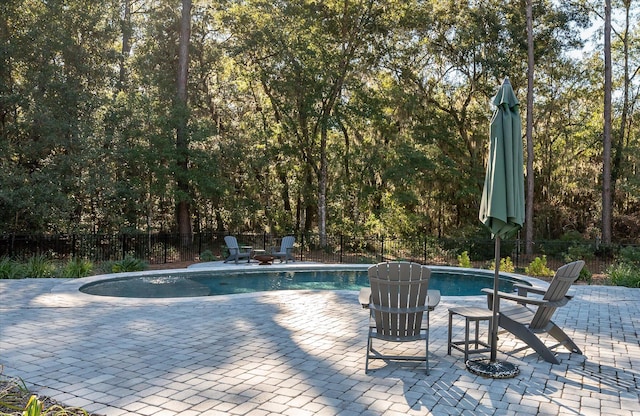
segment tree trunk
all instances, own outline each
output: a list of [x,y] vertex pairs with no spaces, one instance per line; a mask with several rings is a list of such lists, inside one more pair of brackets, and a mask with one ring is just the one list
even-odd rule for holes
[[613,158],[611,176],[612,210],[622,205],[622,199],[618,200],[616,196],[617,181],[622,175],[623,164],[622,163],[627,145],[625,138],[627,137],[627,130],[630,108],[629,92],[631,85],[629,62],[629,39],[630,17],[630,0],[623,1],[625,8],[625,27],[621,37],[623,49],[623,87],[622,110],[620,118],[620,125],[615,138],[615,143],[612,143]]
[[327,130],[326,123],[324,123],[321,129],[320,161],[320,175],[318,179],[318,224],[320,243],[320,247],[325,247],[327,239],[326,230],[326,226],[327,206],[326,202],[327,182]]
[[121,23],[122,37],[122,42],[121,53],[119,61],[119,71],[118,90],[123,92],[127,83],[126,64],[126,59],[129,55],[131,50],[130,41],[132,33],[131,20],[131,0],[123,0],[123,7],[124,9]]
[[176,109],[177,113],[176,141],[177,165],[176,179],[177,187],[177,206],[176,210],[178,231],[184,244],[189,244],[192,237],[192,228],[190,214],[190,204],[189,200],[190,194],[188,175],[188,147],[189,143],[187,130],[188,118],[187,91],[189,56],[190,26],[191,0],[182,0],[182,13],[180,27],[178,62]]
[[603,138],[603,177],[602,200],[602,241],[605,245],[611,243],[612,206],[611,201],[611,159],[612,109],[612,73],[611,50],[611,0],[605,0],[605,16],[604,39],[604,115]]
[[533,254],[534,229],[533,223],[534,205],[534,174],[533,163],[534,155],[533,132],[533,109],[534,93],[533,88],[535,63],[534,50],[532,0],[527,0],[526,8],[527,28],[528,58],[527,85],[526,140],[527,154],[527,164],[526,168],[527,174],[527,196],[525,224],[525,251],[527,255]]

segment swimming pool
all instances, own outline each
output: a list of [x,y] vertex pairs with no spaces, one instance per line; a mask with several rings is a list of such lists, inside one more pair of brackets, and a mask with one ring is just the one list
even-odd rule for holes
[[[90,295],[142,298],[159,298],[212,296],[282,290],[358,290],[369,285],[366,269],[321,269],[305,270],[301,269],[287,270],[216,271],[216,270],[180,272],[164,271],[150,274],[146,273],[138,276],[116,277],[89,283],[80,287],[80,291]],[[443,296],[469,296],[482,294],[481,288],[492,288],[494,271],[486,270],[430,266],[432,272],[429,288],[439,290]],[[514,283],[528,284],[526,281],[512,277],[501,275],[499,287],[501,291],[512,292]]]

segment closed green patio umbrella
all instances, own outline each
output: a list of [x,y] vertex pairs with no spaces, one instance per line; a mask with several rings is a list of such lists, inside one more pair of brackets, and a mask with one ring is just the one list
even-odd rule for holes
[[522,135],[519,102],[507,77],[491,102],[496,107],[490,126],[490,144],[484,185],[478,218],[491,232],[495,240],[495,274],[494,278],[493,315],[491,330],[491,357],[488,363],[478,361],[466,363],[469,370],[475,373],[489,377],[500,378],[513,377],[520,371],[512,364],[496,361],[499,303],[498,292],[500,257],[500,240],[516,233],[523,226],[525,213]]

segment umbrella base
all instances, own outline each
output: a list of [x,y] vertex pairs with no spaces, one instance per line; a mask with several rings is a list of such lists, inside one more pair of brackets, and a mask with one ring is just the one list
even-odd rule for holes
[[491,361],[487,359],[482,359],[480,360],[468,360],[466,363],[467,370],[477,375],[488,378],[495,378],[499,379],[516,377],[520,372],[518,367],[513,364],[503,361]]

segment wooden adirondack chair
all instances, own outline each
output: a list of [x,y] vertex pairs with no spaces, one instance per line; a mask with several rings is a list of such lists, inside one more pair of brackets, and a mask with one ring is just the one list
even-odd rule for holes
[[237,265],[239,259],[247,258],[247,262],[250,262],[251,250],[244,250],[239,247],[236,237],[232,236],[225,236],[224,239],[226,245],[229,251],[229,255],[225,261],[225,263],[233,259]]
[[[429,374],[428,350],[429,344],[429,312],[435,305],[430,306],[428,300],[428,288],[431,271],[428,267],[416,263],[402,262],[390,262],[376,264],[368,269],[371,291],[369,302],[370,317],[365,368],[365,374],[369,369],[369,359],[406,360],[425,361],[426,373]],[[425,356],[384,355],[373,349],[373,339],[394,342],[406,342],[425,341]],[[426,320],[422,318],[426,312]]]
[[[576,261],[560,267],[546,290],[538,289],[523,285],[515,285],[518,290],[518,295],[502,292],[497,292],[500,299],[505,299],[517,302],[517,305],[500,307],[499,314],[499,326],[508,331],[523,341],[537,352],[546,361],[555,364],[559,364],[558,360],[552,352],[551,349],[561,345],[570,351],[579,354],[583,354],[570,337],[551,320],[553,315],[557,308],[566,305],[573,296],[566,295],[570,287],[578,278],[585,261]],[[541,333],[547,333],[556,339],[559,343],[549,347],[537,336]],[[482,289],[488,296],[488,304],[491,309],[493,293],[493,289]],[[536,297],[528,297],[532,293],[540,296]]]
[[271,255],[276,258],[279,258],[280,262],[285,261],[287,264],[289,260],[294,261],[293,250],[294,249],[295,237],[291,236],[286,236],[282,238],[281,245],[279,249],[280,250],[274,249]]

